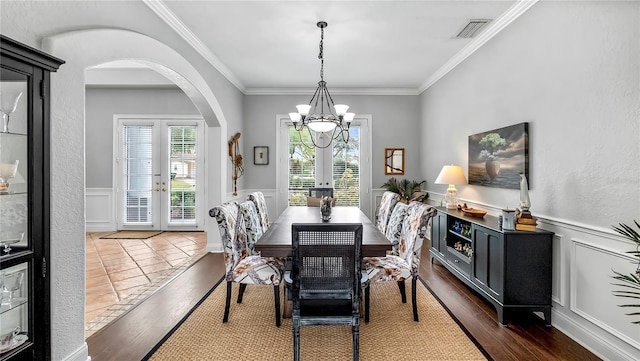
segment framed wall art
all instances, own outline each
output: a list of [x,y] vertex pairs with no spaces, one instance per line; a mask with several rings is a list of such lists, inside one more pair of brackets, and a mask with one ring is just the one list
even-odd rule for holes
[[468,149],[469,153],[468,170],[469,184],[501,188],[520,189],[520,173],[524,173],[527,179],[530,180],[529,173],[528,140],[528,122],[518,124],[481,133],[470,135]]
[[385,148],[385,175],[404,175],[404,148]]
[[255,146],[254,149],[254,164],[257,165],[268,165],[269,163],[269,150],[268,146]]

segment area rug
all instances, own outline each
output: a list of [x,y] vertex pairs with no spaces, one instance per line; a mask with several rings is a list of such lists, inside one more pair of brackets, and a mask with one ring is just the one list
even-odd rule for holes
[[[242,304],[235,303],[238,285],[234,284],[229,322],[222,324],[226,288],[222,282],[155,351],[149,359],[153,361],[202,360],[292,360],[293,354],[291,319],[283,319],[280,329],[275,326],[273,306],[273,290],[271,286],[247,286]],[[408,300],[407,304],[402,304],[396,282],[385,282],[372,285],[370,323],[365,323],[362,319],[360,330],[360,360],[487,360],[484,355],[441,305],[422,284],[418,281],[419,322],[414,322],[410,297],[410,282],[407,286]],[[302,326],[301,331],[301,360],[350,360],[352,355],[351,326]]]
[[100,239],[145,239],[164,233],[161,231],[120,231],[100,237]]

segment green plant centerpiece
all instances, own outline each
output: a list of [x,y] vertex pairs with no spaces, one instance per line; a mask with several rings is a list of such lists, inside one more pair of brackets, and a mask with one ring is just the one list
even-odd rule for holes
[[[636,272],[628,274],[624,274],[614,271],[615,276],[612,277],[621,282],[612,284],[615,286],[621,287],[621,289],[612,291],[615,296],[632,299],[629,302],[636,302],[632,300],[639,300],[635,303],[624,304],[618,305],[621,307],[630,308],[632,312],[625,314],[629,316],[640,316],[640,233],[626,224],[620,223],[619,226],[614,226],[612,227],[615,231],[636,244],[636,250],[627,252],[638,258]],[[636,227],[640,230],[640,225],[638,221],[634,221]],[[632,321],[632,323],[640,325],[640,320]]]
[[414,201],[424,202],[428,197],[428,193],[421,189],[422,184],[426,183],[426,180],[418,181],[403,179],[398,181],[394,177],[390,177],[381,187],[386,190],[399,194],[402,202],[407,203]]

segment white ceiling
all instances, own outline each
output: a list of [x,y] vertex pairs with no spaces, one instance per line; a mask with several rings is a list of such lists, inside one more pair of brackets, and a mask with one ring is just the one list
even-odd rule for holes
[[[324,42],[324,77],[332,93],[350,93],[417,94],[424,90],[533,5],[536,1],[511,0],[489,1],[484,0],[466,1],[235,1],[204,1],[142,0],[146,6],[139,6],[129,10],[138,12],[126,16],[137,21],[161,22],[172,37],[178,35],[187,42],[245,94],[294,93],[314,88],[319,80],[320,62],[318,58],[320,31],[315,25],[320,19],[328,22]],[[454,37],[470,19],[493,19],[475,39],[459,39]]]

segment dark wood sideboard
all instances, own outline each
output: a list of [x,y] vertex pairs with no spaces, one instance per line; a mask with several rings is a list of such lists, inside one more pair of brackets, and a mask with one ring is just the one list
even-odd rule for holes
[[438,213],[432,220],[431,229],[431,237],[430,262],[436,259],[464,283],[476,291],[496,307],[499,323],[507,325],[509,312],[516,310],[539,311],[543,312],[546,326],[551,326],[552,251],[553,233],[539,229],[535,232],[503,230],[499,226],[498,217],[486,215],[482,218],[476,218],[464,215],[461,211],[437,207]]

